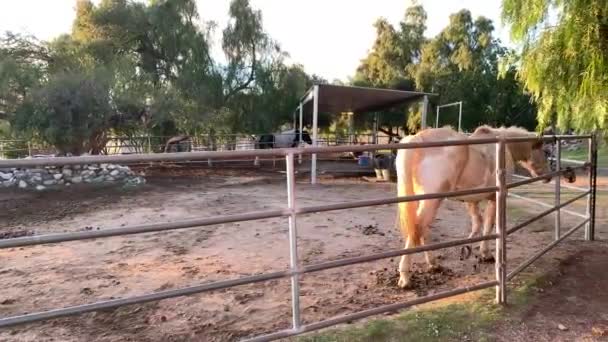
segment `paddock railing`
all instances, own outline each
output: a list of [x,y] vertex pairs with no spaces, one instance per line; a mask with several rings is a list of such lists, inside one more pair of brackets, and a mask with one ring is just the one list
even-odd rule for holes
[[[247,284],[257,283],[282,278],[291,278],[292,328],[251,338],[247,341],[268,341],[293,336],[374,315],[486,288],[495,287],[496,301],[502,304],[507,302],[507,282],[563,240],[585,225],[585,239],[593,241],[594,235],[597,149],[595,136],[589,135],[576,136],[546,136],[539,139],[559,145],[564,140],[585,139],[589,141],[588,161],[569,170],[560,168],[560,155],[558,150],[556,170],[545,175],[525,179],[510,183],[506,183],[507,169],[505,159],[505,152],[508,143],[532,141],[540,138],[497,138],[450,141],[376,145],[319,147],[246,151],[200,152],[44,158],[36,159],[0,160],[0,169],[100,163],[131,163],[241,158],[281,156],[285,158],[286,174],[287,206],[283,209],[260,211],[231,215],[198,218],[189,220],[111,228],[101,230],[72,232],[23,237],[0,240],[0,249],[145,233],[164,231],[279,217],[288,217],[290,266],[287,270],[253,275],[131,297],[108,300],[3,318],[0,319],[0,329],[30,323],[102,310],[195,294]],[[295,170],[295,157],[299,155],[350,152],[359,152],[389,149],[411,149],[476,144],[496,144],[496,182],[495,186],[439,193],[373,199],[321,205],[301,206],[297,205]],[[298,228],[298,215],[429,199],[448,198],[481,193],[495,193],[496,204],[496,234],[431,244],[408,249],[397,249],[380,253],[313,264],[302,265],[297,250]],[[302,325],[299,287],[301,275],[313,272],[416,253],[466,245],[486,240],[495,240],[495,280],[425,296],[412,300],[378,307]],[[549,176],[555,177],[555,205],[533,217],[510,228],[507,227],[507,197],[510,189],[544,180]],[[552,213],[556,213],[555,228],[555,240],[507,273],[507,236]],[[589,170],[589,185],[578,195],[561,203],[560,176],[572,170]],[[582,221],[562,233],[559,216],[565,207],[586,196],[587,210]]]

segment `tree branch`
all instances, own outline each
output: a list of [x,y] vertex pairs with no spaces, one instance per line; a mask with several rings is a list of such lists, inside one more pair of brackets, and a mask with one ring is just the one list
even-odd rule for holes
[[250,74],[247,80],[238,86],[230,90],[228,94],[224,97],[224,103],[237,93],[247,88],[252,83],[255,78],[255,73],[257,65],[256,52],[255,44],[256,43],[252,42],[252,61]]
[[391,131],[389,131],[381,127],[378,127],[378,131],[379,131],[390,136],[391,137],[396,137],[400,139],[402,138],[401,136],[396,133],[393,133],[391,129]]

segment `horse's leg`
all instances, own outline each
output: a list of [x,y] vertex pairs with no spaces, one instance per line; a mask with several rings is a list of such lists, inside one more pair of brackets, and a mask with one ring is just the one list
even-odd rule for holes
[[[484,221],[483,234],[484,236],[489,235],[493,228],[495,219],[496,211],[496,202],[493,200],[489,200],[486,206],[484,216]],[[490,253],[488,247],[488,240],[483,240],[480,245],[481,261],[493,261],[493,257]]]
[[[479,202],[467,202],[465,203],[468,212],[471,218],[471,231],[468,238],[473,238],[479,234],[482,223],[482,217],[480,213],[479,206]],[[472,252],[470,244],[462,247],[461,252],[461,260],[468,259]]]
[[[405,288],[409,286],[410,279],[409,276],[409,271],[411,266],[411,262],[410,255],[402,255],[399,265],[399,269],[400,277],[398,283],[398,287]],[[404,249],[409,249],[411,241],[409,237],[407,237]]]
[[[430,225],[433,221],[436,215],[438,209],[442,201],[438,199],[433,200],[424,200],[420,202],[417,215],[417,224],[419,224],[422,233],[421,236],[421,245],[425,245],[427,241],[430,241]],[[431,251],[425,252],[425,257],[431,271],[438,267],[436,260],[433,255]]]

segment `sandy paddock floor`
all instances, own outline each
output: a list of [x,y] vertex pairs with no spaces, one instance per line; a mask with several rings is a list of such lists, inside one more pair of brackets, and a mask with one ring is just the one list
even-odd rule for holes
[[[287,269],[289,257],[286,219],[267,219],[256,221],[22,248],[0,250],[0,275],[3,285],[0,294],[0,313],[2,317],[195,285],[203,283]],[[284,176],[280,174],[258,174],[237,172],[217,174],[206,172],[194,177],[151,176],[145,186],[136,190],[114,189],[72,189],[42,193],[0,192],[0,239],[26,233],[39,234],[109,228],[280,208],[286,204]],[[0,331],[0,341],[230,341],[290,327],[291,318],[290,282],[284,279],[117,309],[49,321]],[[422,256],[414,256],[415,288],[409,291],[397,288],[397,258],[307,274],[301,278],[301,305],[303,322],[310,322],[480,282],[494,278],[494,264],[479,264],[474,257],[460,262],[458,247],[437,252],[443,267],[442,272],[428,274]],[[387,205],[307,215],[298,218],[298,249],[303,265],[374,253],[403,247],[401,237],[394,227],[395,207]],[[395,184],[372,184],[353,179],[324,179],[319,185],[311,186],[303,179],[297,183],[297,204],[309,205],[384,197],[395,193]],[[553,217],[549,216],[509,238],[509,260],[511,265],[551,241],[553,232]],[[445,201],[433,226],[432,241],[438,242],[467,237],[469,230],[469,220],[462,203]],[[537,206],[510,199],[509,225],[541,210]],[[564,226],[571,226],[579,219],[564,216]],[[550,203],[553,197],[543,196]]]

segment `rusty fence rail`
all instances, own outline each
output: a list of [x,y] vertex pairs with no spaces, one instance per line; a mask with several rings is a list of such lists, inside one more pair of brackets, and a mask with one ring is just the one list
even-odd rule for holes
[[[555,205],[524,222],[507,229],[506,213],[507,197],[511,188],[543,180],[546,176],[530,178],[506,184],[505,148],[508,143],[530,141],[539,138],[508,138],[472,139],[453,141],[374,145],[297,148],[283,149],[204,152],[44,158],[36,159],[0,160],[0,168],[14,168],[102,163],[140,163],[144,162],[217,160],[248,157],[285,157],[287,192],[287,207],[281,209],[202,218],[164,223],[112,228],[96,231],[73,232],[14,238],[0,241],[0,249],[135,234],[181,229],[278,217],[287,217],[289,229],[290,266],[287,270],[253,275],[239,278],[212,282],[189,287],[118,299],[109,300],[4,318],[0,318],[0,328],[4,328],[56,318],[199,293],[282,278],[291,278],[292,328],[254,337],[248,341],[268,341],[291,336],[374,315],[486,288],[495,287],[497,303],[507,302],[507,281],[516,275],[577,230],[584,226],[586,240],[594,240],[594,231],[597,148],[594,136],[590,135],[573,136],[552,136],[540,138],[548,142],[554,142],[559,146],[562,140],[589,139],[589,161],[575,169],[589,169],[589,187],[584,192],[565,202],[561,202],[560,181],[555,181],[556,193]],[[294,156],[346,152],[360,152],[387,149],[408,149],[463,145],[496,144],[496,186],[440,193],[373,199],[324,205],[298,206],[295,194],[296,190]],[[496,194],[497,207],[496,216],[496,234],[438,243],[407,249],[398,249],[375,254],[349,258],[309,265],[301,265],[297,252],[297,215],[438,198],[445,198],[492,192]],[[299,278],[302,274],[421,252],[465,245],[485,240],[496,240],[496,280],[442,292],[399,303],[382,306],[309,324],[302,324],[300,316],[300,305]],[[507,274],[507,236],[552,213],[556,213],[555,240]],[[587,198],[587,214],[576,214],[586,218],[562,235],[559,215],[563,208],[585,197]],[[566,171],[559,169],[559,152],[557,168],[551,175],[559,178]]]

